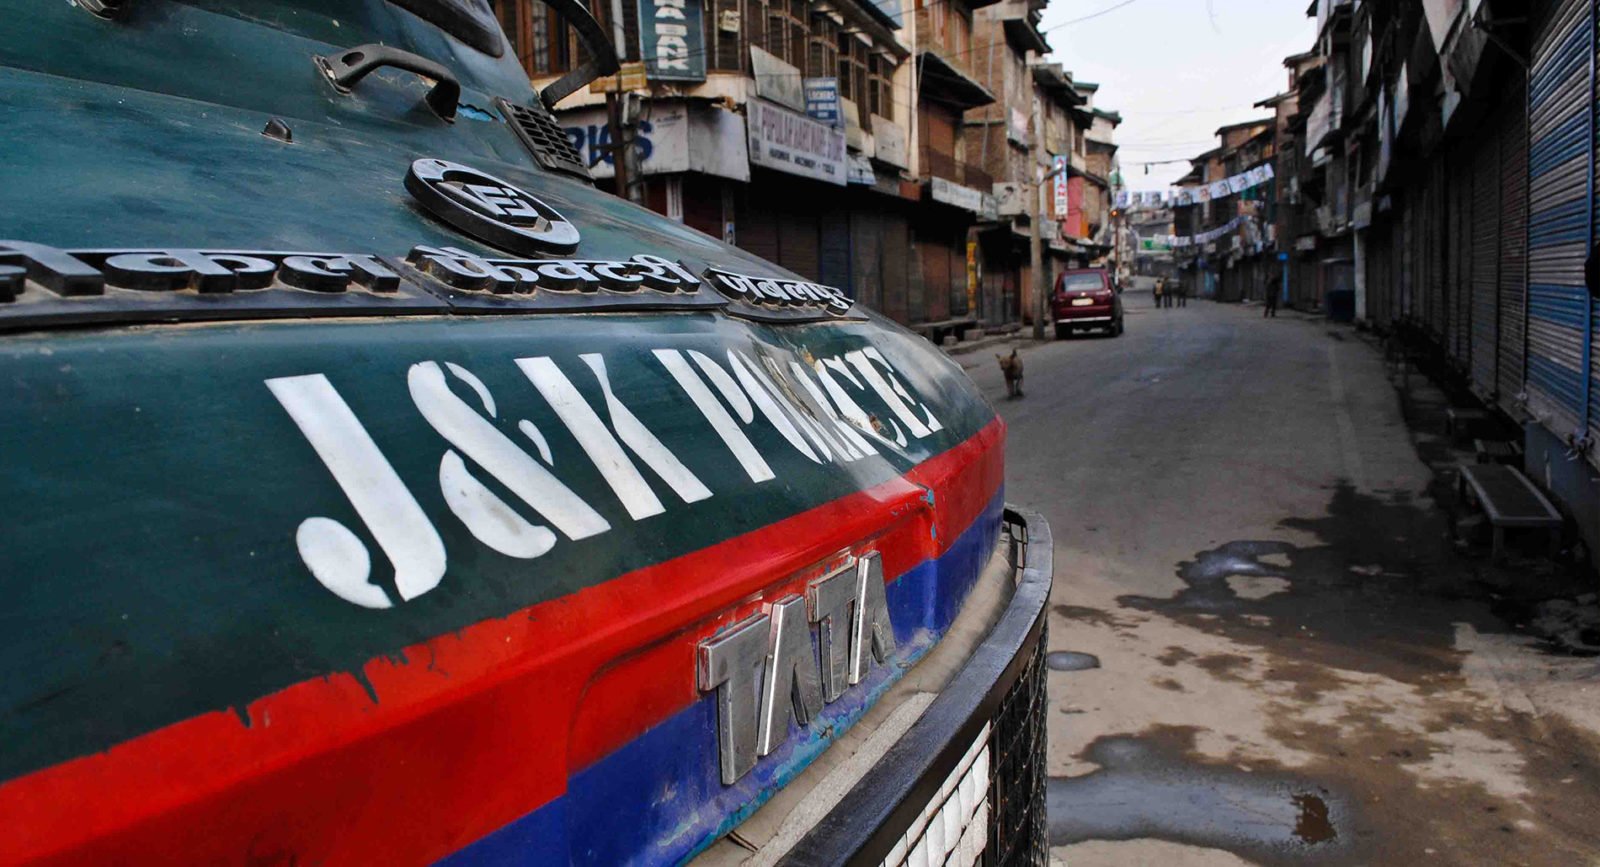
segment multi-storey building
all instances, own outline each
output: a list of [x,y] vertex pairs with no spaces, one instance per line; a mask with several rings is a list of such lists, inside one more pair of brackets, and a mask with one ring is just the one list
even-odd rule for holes
[[[1115,166],[1115,113],[1090,111],[1095,85],[1074,84],[1069,73],[1040,61],[1049,48],[1038,26],[1045,0],[717,0],[687,5],[671,0],[608,0],[592,10],[619,47],[625,73],[598,81],[556,103],[557,120],[599,184],[700,230],[755,252],[809,279],[827,283],[935,338],[969,329],[1013,327],[1031,307],[1031,238],[1037,222],[1049,271],[1088,263],[1109,248],[1109,185]],[[557,14],[539,0],[495,0],[496,10],[534,84],[542,86],[586,62],[581,47]],[[1062,156],[1067,170],[1035,188]],[[620,157],[627,182],[619,189],[615,165]],[[613,110],[623,133],[612,131]]]
[[978,268],[976,241],[972,236],[979,223],[998,221],[998,208],[992,192],[993,180],[971,148],[964,127],[964,113],[996,102],[996,96],[980,81],[975,71],[974,11],[994,4],[995,0],[916,0],[915,23],[918,42],[916,58],[918,77],[916,112],[918,159],[917,198],[926,205],[916,210],[912,225],[915,241],[914,257],[923,279],[925,306],[912,315],[928,322],[977,321],[984,315],[977,300]]
[[1310,10],[1319,27],[1313,51],[1288,58],[1290,91],[1265,102],[1276,110],[1279,250],[1290,254],[1290,296],[1295,303],[1399,337],[1414,351],[1431,349],[1446,370],[1521,436],[1523,469],[1572,519],[1589,551],[1600,545],[1600,280],[1589,281],[1600,231],[1600,199],[1597,195],[1600,55],[1595,38],[1600,16],[1591,0],[1434,0],[1406,3],[1353,0],[1317,0]]
[[1083,247],[1083,180],[1086,136],[1093,119],[1083,108],[1087,101],[1074,87],[1071,72],[1040,60],[1050,49],[1038,26],[1044,3],[1039,0],[1006,0],[976,13],[972,68],[979,81],[996,96],[996,102],[967,111],[963,120],[966,152],[970,164],[981,168],[992,181],[998,219],[978,223],[973,230],[979,267],[980,316],[987,324],[1019,322],[1031,319],[1036,284],[1032,264],[1032,244],[1035,227],[1040,235],[1041,280],[1047,287],[1060,270],[1085,264],[1091,252]]
[[[593,12],[616,41],[621,58],[643,64],[643,82],[615,76],[589,85],[556,104],[557,119],[598,183],[704,232],[751,250],[809,279],[834,285],[905,323],[947,317],[951,292],[931,284],[906,251],[918,248],[910,223],[923,193],[913,181],[939,147],[917,149],[916,142],[938,134],[916,124],[929,62],[909,63],[912,51],[901,39],[907,16],[893,0],[883,6],[867,0],[714,0],[705,4],[616,0],[594,4]],[[496,10],[534,84],[545,85],[585,61],[576,39],[555,12],[538,0],[495,0]],[[971,8],[940,2],[925,23],[942,40],[962,40],[970,31]],[[607,96],[621,100],[626,145],[615,149]],[[628,191],[615,189],[615,162],[621,152],[630,174]]]

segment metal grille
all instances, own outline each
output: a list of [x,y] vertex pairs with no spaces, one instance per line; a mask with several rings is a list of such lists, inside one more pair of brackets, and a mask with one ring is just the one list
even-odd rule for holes
[[535,108],[524,107],[500,98],[495,101],[501,112],[524,145],[546,170],[572,175],[586,180],[593,180],[579,155],[553,117],[541,107]]
[[990,792],[991,815],[990,842],[987,863],[1001,867],[1016,865],[1046,865],[1048,857],[1046,810],[1046,728],[1047,720],[1045,650],[1047,639],[1043,625],[1024,672],[1008,690],[992,722],[991,750],[993,774]]
[[936,798],[928,803],[882,863],[881,867],[905,867],[909,865],[941,865],[945,867],[973,867],[981,863],[987,846],[990,821],[990,726],[985,725],[956,767],[945,780]]

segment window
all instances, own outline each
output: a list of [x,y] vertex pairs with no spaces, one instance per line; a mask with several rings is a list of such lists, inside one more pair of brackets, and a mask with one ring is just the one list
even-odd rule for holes
[[495,13],[520,63],[530,76],[541,76],[565,73],[572,68],[574,49],[571,41],[573,37],[563,19],[539,0],[494,0]]
[[860,110],[869,106],[867,95],[870,83],[867,65],[867,46],[853,35],[846,33],[841,33],[838,39],[838,73],[841,96],[854,101]]
[[[875,114],[889,119],[893,119],[892,65],[888,59],[878,54],[873,54],[868,61],[868,73],[869,79],[867,111],[871,114]],[[868,127],[867,118],[863,118],[863,125]]]
[[819,15],[813,16],[809,42],[809,52],[805,72],[808,76],[817,77],[829,76],[836,73],[839,38],[839,27],[832,19]]
[[743,49],[741,20],[741,5],[739,0],[718,0],[708,4],[708,14],[714,7],[715,15],[706,25],[707,35],[712,47],[709,57],[712,69],[722,71],[743,71],[747,53]]
[[805,73],[808,53],[807,0],[751,0],[746,5],[750,44],[760,47]]

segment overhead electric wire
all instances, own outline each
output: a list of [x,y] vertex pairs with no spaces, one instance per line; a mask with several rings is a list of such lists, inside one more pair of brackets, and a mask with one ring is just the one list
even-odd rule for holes
[[1119,3],[1088,15],[1055,24],[1039,32],[1046,33],[1067,26],[1094,19],[1130,5],[1138,0],[1125,0]]

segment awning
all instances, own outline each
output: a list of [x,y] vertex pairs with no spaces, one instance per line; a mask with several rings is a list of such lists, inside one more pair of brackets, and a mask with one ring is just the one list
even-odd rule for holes
[[918,54],[917,61],[921,69],[921,93],[923,98],[944,103],[964,110],[991,104],[996,101],[994,96],[977,81],[969,77],[933,51],[923,51]]
[[1032,50],[1044,56],[1051,51],[1048,43],[1032,21],[1025,17],[1012,17],[1004,20],[1003,25],[1008,42],[1021,50]]

